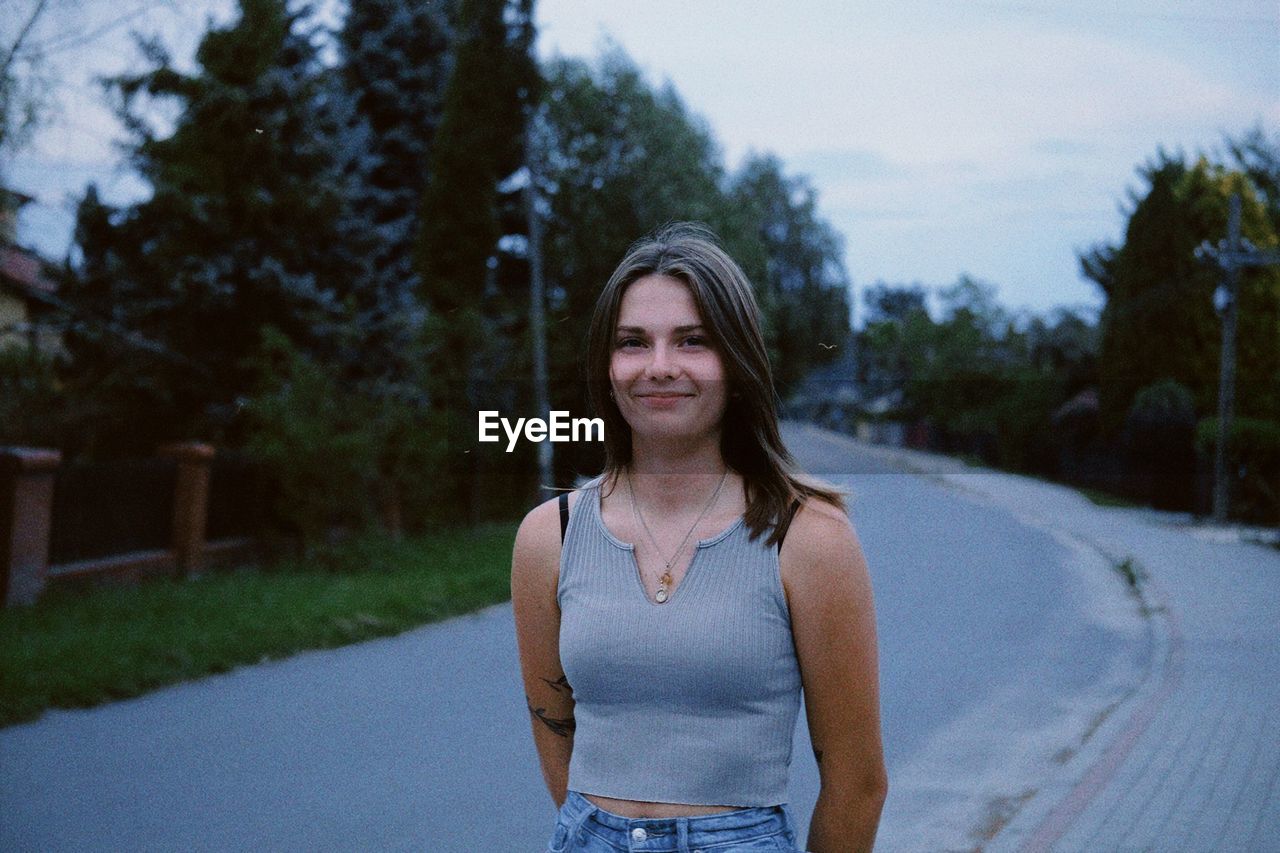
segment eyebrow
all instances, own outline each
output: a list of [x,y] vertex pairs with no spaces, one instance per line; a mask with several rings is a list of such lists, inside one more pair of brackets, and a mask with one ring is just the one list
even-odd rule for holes
[[[616,328],[619,333],[624,332],[639,333],[643,334],[648,332],[645,328],[637,326],[620,326]],[[704,328],[702,324],[688,325],[675,327],[674,331],[676,334],[685,332],[692,331]]]

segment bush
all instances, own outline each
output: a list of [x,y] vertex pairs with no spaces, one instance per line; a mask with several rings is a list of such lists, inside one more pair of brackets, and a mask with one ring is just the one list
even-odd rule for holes
[[51,357],[26,345],[18,344],[0,348],[0,445],[18,445],[61,448],[68,424],[58,415],[64,409]]
[[379,523],[398,535],[403,510],[418,518],[436,499],[430,474],[443,454],[443,432],[424,404],[403,400],[370,382],[345,388],[338,371],[303,354],[278,329],[265,329],[260,352],[256,359],[259,382],[255,394],[244,402],[249,425],[245,451],[268,467],[277,485],[276,517],[301,538],[305,553],[327,540],[332,529],[365,530]]
[[1195,442],[1196,420],[1193,395],[1189,389],[1172,379],[1164,379],[1142,388],[1135,396],[1126,417],[1121,440],[1130,469],[1134,476],[1136,493],[1146,498],[1157,507],[1175,509],[1189,509],[1193,499],[1195,479]]
[[[1231,479],[1230,491],[1232,516],[1264,524],[1280,525],[1280,422],[1253,418],[1233,418],[1226,465]],[[1196,446],[1198,451],[1210,460],[1214,459],[1219,431],[1218,418],[1213,417],[1200,420],[1196,429]]]

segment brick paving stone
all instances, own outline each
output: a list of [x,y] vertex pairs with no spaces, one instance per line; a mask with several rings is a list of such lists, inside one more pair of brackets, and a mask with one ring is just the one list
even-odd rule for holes
[[[1106,802],[1097,802],[1094,811],[1100,817],[1089,834],[1080,840],[1084,846],[1095,850],[1104,845],[1113,847],[1119,844],[1167,771],[1167,766],[1177,759],[1176,750],[1195,724],[1195,709],[1186,704],[1166,703],[1139,739],[1107,789],[1115,793]],[[1082,824],[1089,825],[1086,814]]]
[[1185,789],[1183,798],[1177,802],[1168,822],[1157,831],[1157,837],[1176,839],[1185,839],[1198,824],[1213,793],[1221,783],[1231,750],[1237,742],[1232,735],[1237,732],[1249,714],[1249,707],[1237,702],[1231,705],[1220,721],[1218,727],[1208,741],[1207,749],[1200,762],[1200,784],[1191,786]]
[[[1267,786],[1267,796],[1256,818],[1247,846],[1251,850],[1263,850],[1266,846],[1275,847],[1280,846],[1280,755],[1273,762],[1271,776]],[[1280,740],[1279,736],[1272,740]]]
[[1220,850],[1224,831],[1239,794],[1245,783],[1245,777],[1251,770],[1256,758],[1258,742],[1266,725],[1266,716],[1257,709],[1250,709],[1234,737],[1232,751],[1224,771],[1219,778],[1205,807],[1198,816],[1196,823],[1186,835],[1184,839],[1187,849],[1202,850]]
[[1131,828],[1123,838],[1121,843],[1142,843],[1150,839],[1166,837],[1165,828],[1189,792],[1197,789],[1203,776],[1204,760],[1211,748],[1229,708],[1222,697],[1212,697],[1210,705],[1218,708],[1206,707],[1192,717],[1193,723],[1178,750],[1175,762],[1167,771],[1160,775],[1152,795],[1139,809],[1132,822]]
[[[1280,727],[1271,715],[1264,715],[1265,724],[1251,757],[1250,769],[1245,776],[1219,840],[1218,850],[1250,850],[1249,843],[1268,796],[1268,787],[1279,759],[1276,746],[1280,733]],[[1272,838],[1272,849],[1280,849],[1280,839]]]

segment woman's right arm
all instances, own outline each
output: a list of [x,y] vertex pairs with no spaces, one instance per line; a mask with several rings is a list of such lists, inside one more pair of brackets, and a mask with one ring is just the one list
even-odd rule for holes
[[572,691],[560,663],[559,648],[560,611],[556,600],[561,546],[557,500],[552,499],[531,510],[520,525],[514,545],[511,579],[512,599],[522,679],[536,747],[547,788],[558,808],[567,796],[568,771],[575,725]]

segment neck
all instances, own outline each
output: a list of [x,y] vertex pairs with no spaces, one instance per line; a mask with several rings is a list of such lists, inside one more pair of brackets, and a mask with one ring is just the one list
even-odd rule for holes
[[714,513],[717,505],[722,505],[731,491],[733,476],[721,460],[716,468],[710,465],[676,469],[660,466],[637,464],[633,461],[622,475],[641,511],[647,515],[662,517],[681,517],[702,512],[719,487],[714,506],[707,509],[708,514]]

